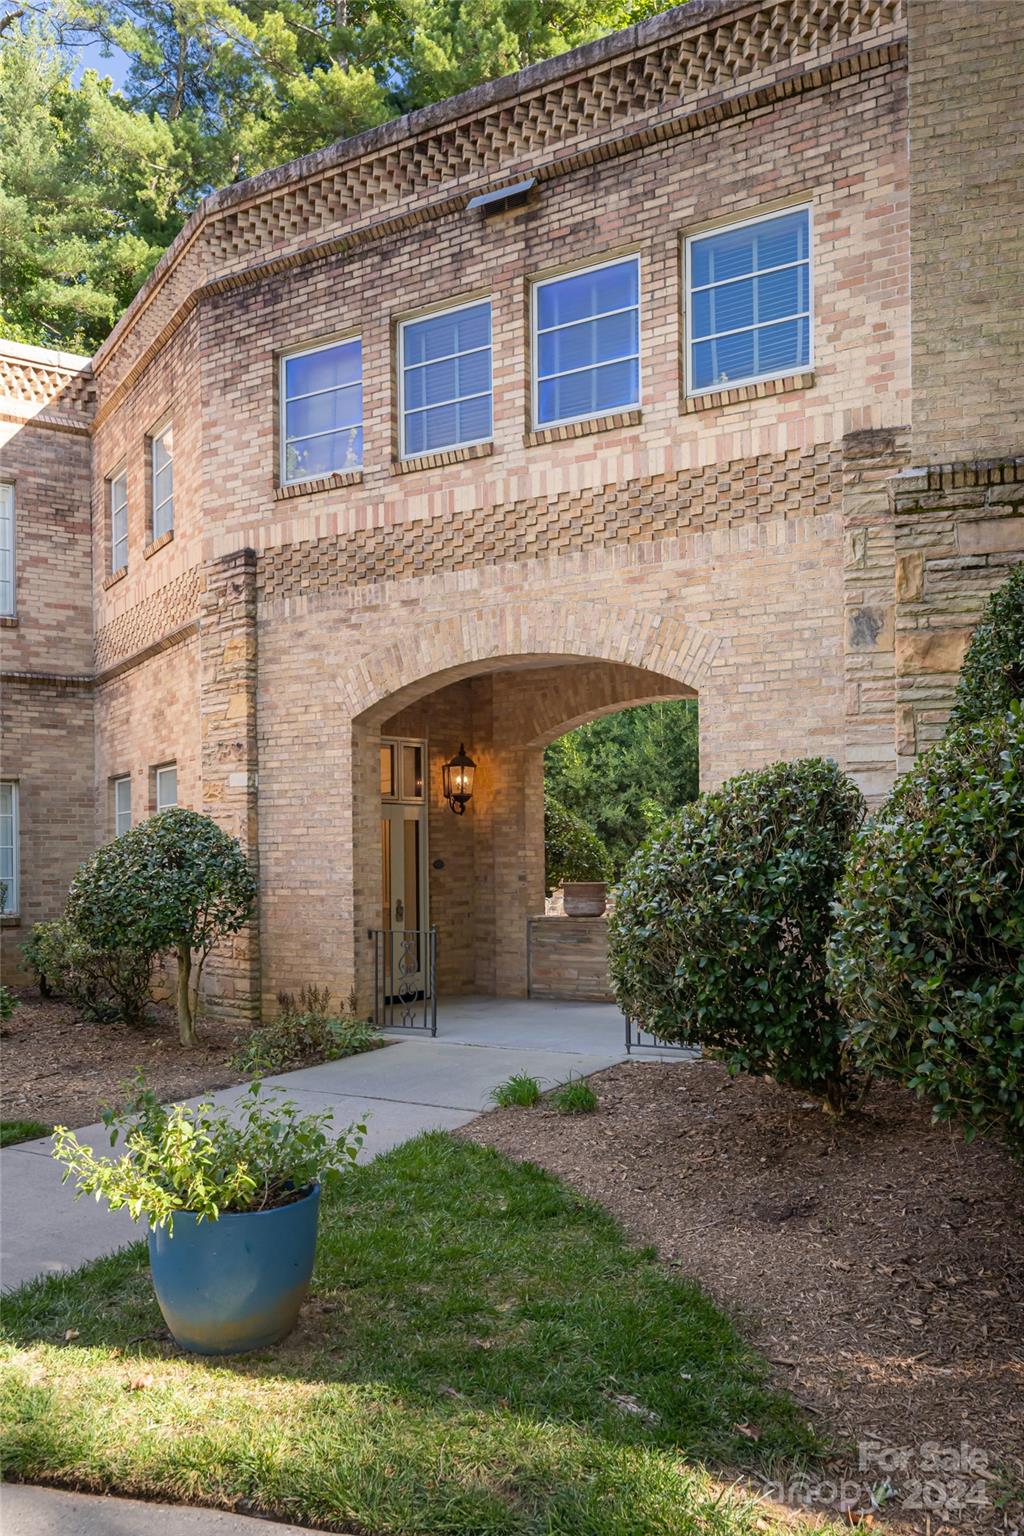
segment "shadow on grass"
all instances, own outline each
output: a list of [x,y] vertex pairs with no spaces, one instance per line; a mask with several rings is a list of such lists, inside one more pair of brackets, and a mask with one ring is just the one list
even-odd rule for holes
[[665,1274],[651,1252],[631,1249],[611,1216],[534,1166],[511,1163],[491,1150],[433,1132],[358,1170],[325,1203],[313,1290],[296,1333],[274,1350],[215,1362],[184,1355],[165,1340],[141,1245],[68,1276],[35,1283],[10,1299],[5,1310],[7,1474],[259,1510],[310,1523],[378,1532],[517,1533],[746,1532],[765,1513],[727,1495],[709,1467],[768,1468],[814,1460],[822,1450],[792,1404],[767,1386],[763,1366],[697,1289]]

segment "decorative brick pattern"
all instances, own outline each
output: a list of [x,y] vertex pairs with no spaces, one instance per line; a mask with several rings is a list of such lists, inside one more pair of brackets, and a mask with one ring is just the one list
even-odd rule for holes
[[842,490],[841,451],[824,445],[804,455],[797,451],[603,487],[551,500],[537,498],[508,507],[472,508],[458,514],[336,539],[284,546],[266,552],[257,576],[261,600],[267,602],[341,585],[362,584],[450,570],[463,570],[498,561],[515,561],[638,540],[651,541],[673,533],[727,528],[768,518],[816,516],[838,507]]
[[199,567],[194,567],[161,587],[97,631],[95,639],[93,663],[98,671],[103,671],[120,660],[142,650],[162,636],[195,618],[199,609],[201,574]]

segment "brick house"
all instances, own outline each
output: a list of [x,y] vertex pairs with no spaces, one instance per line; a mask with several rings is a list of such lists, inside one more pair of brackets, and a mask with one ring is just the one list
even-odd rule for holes
[[[58,912],[75,866],[98,844],[166,803],[204,809],[242,839],[260,871],[259,919],[210,970],[209,1006],[251,1017],[284,989],[315,981],[366,1000],[373,985],[372,929],[438,927],[440,993],[525,993],[529,920],[543,910],[542,748],[574,724],[643,700],[698,697],[703,784],[781,757],[833,755],[876,801],[915,753],[941,732],[970,628],[985,597],[1024,552],[1021,447],[1020,7],[898,0],[694,0],[651,21],[211,195],[196,212],[94,359],[0,342],[4,759],[0,792],[0,856],[12,886],[1,939],[10,973],[28,925]],[[463,741],[477,764],[473,801],[455,817],[442,797],[442,766]]]

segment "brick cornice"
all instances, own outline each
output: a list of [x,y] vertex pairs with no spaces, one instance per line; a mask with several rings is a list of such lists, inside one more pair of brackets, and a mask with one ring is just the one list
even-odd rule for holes
[[[695,131],[905,56],[905,28],[901,0],[692,0],[690,4],[621,34],[391,123],[206,199],[160,263],[94,361],[98,373],[119,362],[118,390],[125,388],[203,295],[263,277],[463,207],[473,193],[526,169],[541,181],[682,133]],[[306,232],[319,227],[327,237],[311,244]]]

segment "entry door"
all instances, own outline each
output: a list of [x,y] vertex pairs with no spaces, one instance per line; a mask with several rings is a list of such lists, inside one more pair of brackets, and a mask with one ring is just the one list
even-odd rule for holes
[[382,902],[381,925],[385,930],[421,930],[427,927],[424,895],[425,854],[423,833],[425,806],[398,803],[383,803],[381,811],[382,850]]
[[386,933],[384,989],[389,993],[413,996],[424,991],[426,958],[423,935],[429,926],[427,870],[425,776],[426,750],[424,742],[384,739],[381,750],[381,927]]

